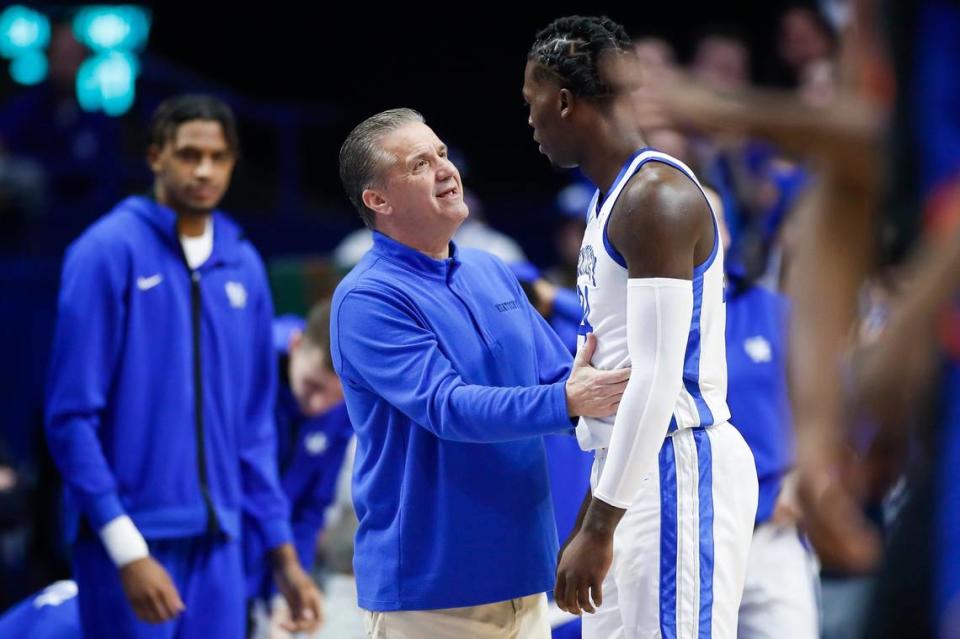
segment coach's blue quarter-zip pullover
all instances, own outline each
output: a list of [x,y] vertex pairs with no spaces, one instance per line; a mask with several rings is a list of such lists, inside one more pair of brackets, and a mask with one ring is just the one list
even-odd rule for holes
[[570,431],[564,386],[573,360],[551,328],[529,304],[515,276],[500,260],[482,251],[452,249],[448,260],[436,260],[376,232],[373,247],[338,287],[333,300],[332,346],[334,365],[343,383],[348,411],[358,439],[352,491],[359,521],[354,562],[361,608],[378,611],[448,608],[502,601],[552,589],[558,547],[542,435]]

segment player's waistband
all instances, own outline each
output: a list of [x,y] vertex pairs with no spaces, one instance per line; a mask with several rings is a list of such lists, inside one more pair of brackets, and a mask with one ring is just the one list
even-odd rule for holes
[[[704,425],[699,425],[684,427],[673,430],[667,432],[664,439],[670,438],[675,436],[679,433],[687,431],[702,431],[714,428],[724,424],[729,424],[729,421],[725,421]],[[601,447],[593,449],[595,457],[605,458],[607,453],[608,447]]]

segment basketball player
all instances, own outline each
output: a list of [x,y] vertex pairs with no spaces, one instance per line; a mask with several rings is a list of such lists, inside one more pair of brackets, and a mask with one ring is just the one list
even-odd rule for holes
[[216,208],[229,186],[239,149],[236,122],[230,106],[209,95],[181,95],[162,102],[153,115],[147,159],[155,178],[151,195],[126,198],[73,242],[65,254],[46,400],[46,439],[65,482],[65,526],[73,561],[81,623],[86,637],[197,639],[243,637],[245,615],[241,517],[248,514],[270,558],[274,578],[295,614],[289,629],[313,631],[320,623],[321,597],[298,561],[289,520],[289,507],[277,477],[273,407],[276,374],[271,345],[272,301],[262,260],[234,222]]
[[609,19],[576,16],[558,19],[540,32],[528,55],[523,89],[535,141],[554,166],[579,168],[599,188],[590,206],[578,267],[578,288],[584,313],[580,334],[595,333],[598,345],[591,362],[598,368],[611,369],[632,365],[633,371],[615,419],[581,419],[576,432],[582,448],[596,452],[591,482],[574,532],[562,549],[555,594],[559,606],[573,613],[595,613],[583,619],[583,637],[735,637],[738,611],[758,496],[757,478],[752,455],[739,433],[727,421],[723,291],[723,257],[716,219],[693,172],[674,158],[646,147],[633,115],[632,98],[616,71],[631,63],[631,42],[623,28]]

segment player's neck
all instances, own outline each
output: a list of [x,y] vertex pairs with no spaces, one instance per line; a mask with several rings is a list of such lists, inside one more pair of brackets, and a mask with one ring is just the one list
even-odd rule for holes
[[177,214],[177,234],[187,237],[200,237],[207,229],[207,225],[210,220],[211,211],[200,211],[179,206],[167,196],[166,192],[156,183],[153,188],[153,197],[156,201]]
[[177,222],[178,235],[185,237],[198,237],[203,235],[207,228],[210,217],[209,213],[204,214],[200,213],[182,214],[178,213]]
[[608,193],[621,170],[629,158],[639,149],[645,146],[644,137],[636,130],[621,130],[611,127],[601,133],[595,138],[596,142],[588,147],[584,157],[580,164],[581,170],[604,195]]
[[177,218],[176,226],[178,235],[188,237],[198,237],[204,234],[211,216],[211,211],[200,211],[188,209],[178,206],[168,198],[162,188],[154,186],[154,197],[157,203],[162,205],[174,211]]

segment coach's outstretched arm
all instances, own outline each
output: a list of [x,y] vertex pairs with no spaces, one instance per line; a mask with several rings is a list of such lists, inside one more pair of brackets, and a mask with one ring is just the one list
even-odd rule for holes
[[333,338],[339,346],[334,355],[334,364],[343,383],[375,392],[418,424],[445,440],[479,443],[502,442],[570,430],[570,416],[608,416],[615,412],[629,375],[629,370],[599,371],[588,365],[590,353],[582,353],[568,378],[551,384],[527,387],[494,387],[467,384],[440,350],[435,334],[423,326],[394,294],[372,288],[358,288],[348,293],[335,311],[332,328]]

